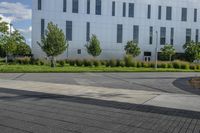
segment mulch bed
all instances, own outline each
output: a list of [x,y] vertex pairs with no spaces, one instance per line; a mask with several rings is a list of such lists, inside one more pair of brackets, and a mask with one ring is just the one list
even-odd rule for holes
[[200,78],[192,78],[190,81],[191,85],[196,88],[199,89],[200,89]]

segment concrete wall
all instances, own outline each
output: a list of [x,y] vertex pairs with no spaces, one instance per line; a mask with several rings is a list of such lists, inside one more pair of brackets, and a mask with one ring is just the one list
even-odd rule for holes
[[[102,0],[102,15],[95,15],[95,0],[91,0],[90,13],[91,14],[87,14],[87,0],[79,0],[79,14],[72,13],[72,0],[67,0],[67,12],[63,12],[63,0],[42,0],[42,10],[40,11],[37,10],[37,0],[32,0],[33,4],[32,35],[32,41],[33,53],[36,58],[41,58],[45,56],[45,55],[37,44],[37,41],[40,41],[41,29],[41,19],[45,19],[45,25],[46,27],[48,22],[52,21],[62,28],[65,34],[66,25],[66,21],[68,20],[73,22],[73,41],[69,41],[69,53],[66,52],[58,58],[67,58],[67,54],[71,58],[88,58],[90,57],[87,53],[84,46],[87,42],[86,41],[86,22],[90,22],[90,34],[96,34],[100,40],[103,51],[99,58],[109,59],[112,58],[122,58],[124,55],[124,47],[128,41],[133,39],[133,25],[139,25],[139,47],[141,48],[142,52],[138,58],[144,60],[143,51],[152,52],[152,56],[151,59],[154,60],[154,56],[156,43],[156,36],[155,32],[158,31],[158,44],[160,41],[160,27],[166,27],[167,30],[166,35],[166,43],[170,43],[170,31],[171,27],[174,27],[174,46],[178,52],[183,52],[182,46],[185,42],[186,28],[192,28],[192,40],[195,40],[195,33],[196,29],[200,29],[200,4],[199,0],[132,0]],[[117,24],[123,24],[123,43],[117,43]],[[135,3],[135,14],[134,18],[128,17],[128,3]],[[181,22],[181,8],[185,6],[188,10],[188,17],[187,22]],[[166,7],[171,5],[172,9],[172,20],[166,20]],[[149,26],[153,26],[154,33],[153,38],[153,43],[151,46],[149,43]],[[112,17],[112,1],[116,1],[116,15]],[[158,7],[160,4],[162,7],[162,19],[158,21]],[[147,7],[149,3],[151,6],[151,19],[147,19]],[[126,2],[126,17],[122,17],[122,10],[123,2]],[[198,8],[198,21],[194,23],[194,8]],[[77,54],[77,49],[82,49],[82,54]],[[163,45],[159,45],[159,49],[164,46]]]

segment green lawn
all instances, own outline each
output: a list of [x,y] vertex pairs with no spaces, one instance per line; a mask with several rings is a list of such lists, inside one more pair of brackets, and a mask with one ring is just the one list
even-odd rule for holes
[[200,72],[200,70],[193,70],[175,69],[166,69],[160,68],[156,70],[152,68],[142,68],[122,67],[102,67],[104,66],[98,67],[74,67],[70,66],[60,67],[52,68],[48,66],[44,66],[30,65],[0,65],[0,72],[3,73],[38,73],[55,72],[64,72],[68,73],[73,72]]

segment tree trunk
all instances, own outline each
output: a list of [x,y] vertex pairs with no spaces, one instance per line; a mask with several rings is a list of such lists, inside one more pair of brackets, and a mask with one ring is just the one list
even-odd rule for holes
[[55,61],[55,57],[53,55],[51,58],[51,67],[54,68],[56,67]]
[[169,60],[170,58],[170,63],[172,59],[172,58],[171,54]]

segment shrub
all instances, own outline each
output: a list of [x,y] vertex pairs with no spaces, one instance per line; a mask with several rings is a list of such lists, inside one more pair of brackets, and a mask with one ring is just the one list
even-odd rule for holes
[[41,60],[39,61],[41,66],[42,66],[46,64],[45,61]]
[[190,64],[190,68],[191,70],[195,70],[196,69],[196,65],[192,64]]
[[69,65],[71,66],[75,66],[76,63],[75,60],[69,60]]
[[60,60],[59,62],[58,60],[58,64],[62,67],[66,66],[65,65],[65,61],[64,60]]
[[181,65],[181,69],[190,69],[190,65],[186,63],[182,63]]
[[100,61],[101,65],[106,66],[106,62],[107,64],[106,60],[102,60]]
[[117,65],[117,61],[115,59],[111,59],[109,62],[109,66],[112,67],[116,67]]
[[142,67],[141,61],[140,63],[138,60],[137,65],[138,68]]
[[101,62],[98,60],[94,60],[94,66],[97,67],[101,66]]
[[91,60],[84,59],[83,61],[83,65],[86,67],[91,66],[93,66],[93,61]]
[[130,67],[134,64],[132,64],[133,60],[133,57],[129,55],[126,55],[124,58],[125,63],[126,67]]
[[173,68],[173,64],[172,63],[168,63],[167,66],[169,68]]
[[161,64],[161,68],[167,68],[168,67],[167,63],[162,62]]
[[25,64],[23,65],[31,64],[31,59],[29,57],[25,57],[23,58],[19,58],[15,59],[15,63],[20,64]]
[[121,60],[120,62],[120,66],[122,67],[126,67],[124,66],[126,65],[124,60]]
[[200,65],[196,65],[196,69],[199,70],[200,70]]
[[149,63],[147,62],[142,62],[142,67],[147,68],[149,67]]
[[152,62],[150,64],[149,62],[149,67],[154,68],[155,68],[155,64],[156,63]]
[[77,59],[76,61],[75,59],[76,66],[80,66],[79,67],[83,66],[83,64],[84,64],[82,60]]
[[116,62],[117,62],[116,66],[119,67],[120,67],[120,61],[122,61],[118,59]]
[[173,63],[173,67],[176,69],[180,69],[181,67],[181,63],[177,61],[174,61]]

